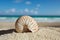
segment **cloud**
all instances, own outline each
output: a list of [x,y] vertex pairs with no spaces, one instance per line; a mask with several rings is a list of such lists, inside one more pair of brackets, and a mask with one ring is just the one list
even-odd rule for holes
[[30,13],[37,14],[38,14],[38,10],[30,10]]
[[16,9],[14,8],[10,10],[10,11],[14,13],[15,11],[16,13]]
[[29,10],[30,9],[26,8],[25,7],[24,12],[28,13],[26,12],[29,12]]
[[32,3],[30,1],[26,1],[25,4],[30,5]]
[[27,8],[25,8],[22,12],[20,11],[22,13],[29,13],[34,14],[38,14],[39,11],[37,10],[33,10],[35,9],[30,10]]
[[35,8],[35,10],[39,10],[40,8],[40,4],[37,4]]
[[20,14],[18,13],[22,14],[26,14],[24,13],[28,14],[26,13],[31,14],[29,13],[34,14],[38,14],[39,11],[34,9],[30,10],[31,9],[26,8],[22,10],[23,9],[17,10],[14,8],[11,9],[9,9],[4,12],[6,13],[10,13],[8,14],[12,13],[16,13]]
[[9,13],[15,13],[16,11],[15,7],[14,9],[13,7],[12,9],[10,9],[4,12]]
[[40,7],[40,4],[37,4],[37,7]]
[[38,11],[34,11],[35,14],[38,14]]

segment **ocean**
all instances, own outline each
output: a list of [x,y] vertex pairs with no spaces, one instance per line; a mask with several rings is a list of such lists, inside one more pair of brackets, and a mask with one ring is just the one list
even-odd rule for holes
[[[60,22],[60,17],[58,16],[30,16],[32,17],[38,22]],[[20,17],[22,16],[0,16],[0,22],[14,22]]]

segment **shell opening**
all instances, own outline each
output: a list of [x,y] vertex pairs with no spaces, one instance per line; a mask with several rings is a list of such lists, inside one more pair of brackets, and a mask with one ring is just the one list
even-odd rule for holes
[[24,25],[23,32],[31,32],[28,27],[28,25]]

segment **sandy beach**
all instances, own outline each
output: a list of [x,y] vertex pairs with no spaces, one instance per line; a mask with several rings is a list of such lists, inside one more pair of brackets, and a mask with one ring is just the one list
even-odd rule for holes
[[0,29],[5,28],[14,28],[15,26],[15,22],[0,22]]
[[60,40],[60,0],[0,0],[0,40]]
[[39,27],[39,31],[35,33],[30,33],[32,32],[28,33],[30,32],[26,33],[16,33],[15,30],[15,22],[0,22],[0,40],[60,40],[60,23],[54,22],[56,23],[53,23],[41,22],[38,23]]

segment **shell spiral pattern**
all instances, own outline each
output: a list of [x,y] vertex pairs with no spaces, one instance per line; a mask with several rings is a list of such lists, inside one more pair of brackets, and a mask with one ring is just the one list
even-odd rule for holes
[[15,28],[17,32],[24,32],[27,31],[25,32],[29,31],[34,32],[38,31],[38,27],[37,23],[32,17],[28,16],[23,16],[20,18],[18,18],[15,24]]

